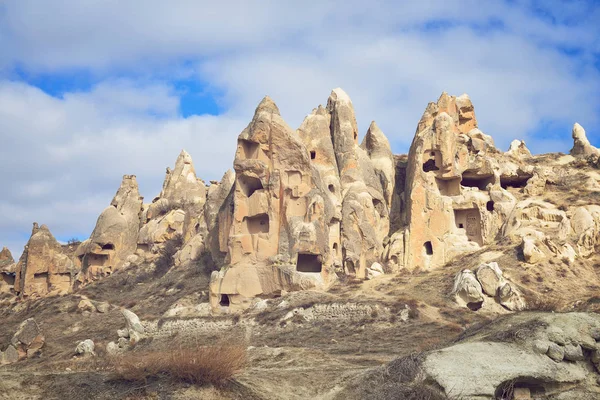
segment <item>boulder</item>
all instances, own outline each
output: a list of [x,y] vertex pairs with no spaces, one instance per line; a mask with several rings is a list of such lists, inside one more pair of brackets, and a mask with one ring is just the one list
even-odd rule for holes
[[455,300],[460,304],[476,310],[482,306],[484,301],[484,296],[481,285],[477,279],[475,273],[469,270],[462,270],[455,276],[453,289],[451,294],[455,296]]
[[522,244],[522,249],[525,262],[532,264],[536,264],[546,258],[545,254],[538,246],[535,238],[531,237],[524,237]]
[[525,141],[521,140],[513,140],[510,145],[509,150],[505,153],[508,155],[519,159],[522,158],[527,158],[533,156],[529,150],[526,146]]
[[125,309],[121,309],[121,312],[124,317],[126,321],[126,327],[130,336],[134,332],[138,333],[143,335],[146,332],[139,318],[136,314],[129,310]]
[[41,350],[45,343],[45,338],[34,318],[29,318],[21,323],[18,329],[11,339],[11,345],[15,348],[19,355],[19,359],[30,358],[34,357],[40,354]]
[[373,263],[367,270],[367,279],[373,279],[378,276],[382,275],[385,273],[383,267],[378,263]]
[[93,351],[95,350],[95,345],[93,341],[89,339],[79,342],[76,347],[75,352],[75,353],[79,355],[90,356],[94,356],[97,354]]
[[488,264],[483,264],[479,266],[475,272],[477,279],[481,285],[483,292],[489,296],[494,297],[496,296],[500,287],[504,285],[505,281],[501,270],[496,262],[492,262]]

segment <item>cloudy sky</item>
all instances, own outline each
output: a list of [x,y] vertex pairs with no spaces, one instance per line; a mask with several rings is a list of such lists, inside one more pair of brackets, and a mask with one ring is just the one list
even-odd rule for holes
[[317,1],[81,0],[0,0],[0,246],[8,246],[18,258],[35,222],[46,223],[59,240],[88,237],[100,212],[109,204],[124,174],[136,174],[144,197],[150,201],[160,190],[166,166],[172,166],[182,147],[192,155],[199,177],[217,181],[232,164],[236,138],[251,118],[256,105],[266,93],[275,100],[287,122],[295,129],[311,109],[325,102],[332,88],[341,87],[352,97],[362,135],[372,119],[377,121],[397,153],[406,152],[418,121],[428,101],[435,101],[443,90],[456,95],[467,92],[474,103],[481,130],[494,136],[497,145],[505,150],[512,139],[523,138],[534,153],[570,150],[570,131],[575,120],[584,126],[592,143],[600,144],[600,7],[591,1],[394,1],[321,0]]

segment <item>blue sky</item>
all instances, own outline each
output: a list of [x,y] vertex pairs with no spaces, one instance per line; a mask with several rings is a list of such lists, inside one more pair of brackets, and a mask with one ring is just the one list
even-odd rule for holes
[[199,177],[217,181],[232,164],[236,138],[250,120],[256,105],[266,93],[275,100],[287,122],[295,129],[312,108],[325,103],[332,88],[343,87],[352,98],[362,134],[374,119],[389,138],[396,153],[406,152],[426,103],[436,100],[442,91],[457,95],[467,92],[474,103],[481,130],[493,136],[499,148],[506,149],[513,138],[524,139],[533,153],[570,150],[572,124],[579,121],[593,143],[600,145],[600,4],[592,1],[443,1],[395,2],[329,1],[283,2],[274,0],[233,2],[226,5],[206,1],[112,0],[60,1],[6,0],[0,4],[0,174],[0,246],[8,246],[17,257],[30,234],[32,222],[46,223],[59,240],[88,237],[100,212],[108,205],[124,174],[136,174],[144,197],[150,201],[160,190],[166,166],[172,166],[182,147],[192,154]]

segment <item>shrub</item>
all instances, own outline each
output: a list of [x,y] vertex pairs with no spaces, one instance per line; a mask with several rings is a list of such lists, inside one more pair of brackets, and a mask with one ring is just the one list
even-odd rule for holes
[[112,358],[112,363],[117,379],[132,381],[141,381],[162,376],[167,376],[173,380],[193,384],[218,384],[231,378],[237,373],[242,370],[246,362],[246,347],[241,345],[219,344],[211,346],[190,347],[180,346],[172,350],[165,350],[132,352]]
[[159,256],[155,262],[155,266],[154,275],[157,277],[161,277],[166,274],[173,265],[173,257],[177,252],[183,245],[183,239],[181,235],[177,235],[172,238],[166,241],[163,246],[159,251]]

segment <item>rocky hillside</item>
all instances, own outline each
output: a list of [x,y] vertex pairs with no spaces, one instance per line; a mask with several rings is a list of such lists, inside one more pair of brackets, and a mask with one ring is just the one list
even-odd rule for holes
[[[325,105],[312,110],[296,131],[287,125],[270,97],[261,100],[249,125],[239,134],[233,169],[208,185],[196,176],[191,156],[182,150],[172,170],[168,168],[161,193],[148,203],[140,195],[135,175],[127,175],[86,241],[61,246],[45,225],[34,224],[31,237],[17,263],[6,248],[0,255],[0,397],[13,398],[324,398],[590,399],[599,397],[600,321],[594,313],[600,305],[600,263],[597,250],[600,240],[600,151],[590,144],[581,125],[574,124],[571,153],[533,155],[523,141],[515,140],[506,152],[495,147],[493,139],[480,129],[470,97],[444,94],[426,107],[407,155],[394,155],[385,135],[373,121],[361,142],[351,100],[342,89],[334,89]],[[173,372],[199,365],[185,363],[191,350],[203,352],[197,358],[230,366],[228,374],[212,365],[192,377]]]

